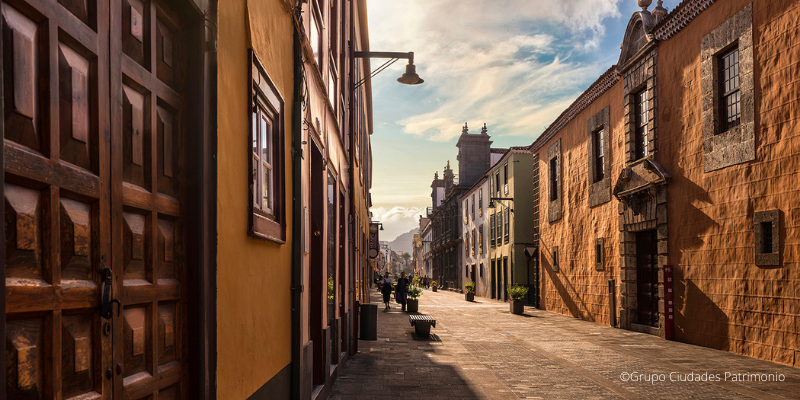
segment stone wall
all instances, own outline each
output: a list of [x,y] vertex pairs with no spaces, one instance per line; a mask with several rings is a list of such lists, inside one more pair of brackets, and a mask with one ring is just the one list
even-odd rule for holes
[[[800,85],[797,72],[800,67],[800,49],[797,26],[800,15],[800,1],[752,1],[752,32],[754,55],[754,127],[755,145],[754,160],[734,165],[718,165],[710,169],[704,164],[703,99],[701,55],[702,39],[748,6],[749,0],[717,1],[670,39],[659,45],[659,125],[661,132],[658,160],[673,177],[668,186],[669,261],[675,268],[675,339],[682,341],[707,346],[790,365],[800,366],[800,249],[800,121],[798,117]],[[754,217],[757,212],[779,210],[779,263],[773,266],[756,265]]]
[[[623,81],[618,81],[557,131],[553,137],[534,151],[536,161],[540,196],[537,207],[544,212],[549,212],[549,157],[548,150],[555,142],[560,141],[561,203],[561,219],[550,221],[544,217],[540,221],[539,241],[540,249],[541,308],[556,312],[606,324],[610,323],[608,288],[608,279],[617,279],[619,271],[618,204],[616,199],[591,207],[589,203],[588,147],[586,143],[587,121],[608,107],[609,114],[607,132],[609,145],[607,174],[614,182],[621,171],[623,160],[624,127],[623,118]],[[603,269],[595,268],[595,245],[601,237],[603,241]],[[554,272],[552,250],[558,246],[559,268]]]

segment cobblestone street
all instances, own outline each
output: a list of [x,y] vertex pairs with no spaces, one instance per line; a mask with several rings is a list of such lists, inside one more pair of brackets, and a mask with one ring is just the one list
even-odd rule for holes
[[[415,338],[406,313],[394,302],[390,311],[383,311],[383,304],[378,305],[378,341],[360,341],[358,354],[349,359],[333,389],[330,399],[465,398],[488,399],[529,398],[568,398],[591,399],[616,398],[700,398],[704,399],[761,398],[800,398],[800,371],[794,368],[712,349],[661,339],[655,336],[627,331],[527,307],[524,316],[510,314],[508,303],[479,298],[473,303],[465,302],[463,294],[444,291],[433,293],[427,290],[420,300],[419,312],[435,317],[438,322],[429,341]],[[778,381],[736,380],[738,373],[769,374]],[[692,373],[720,380],[716,382],[686,380]]]

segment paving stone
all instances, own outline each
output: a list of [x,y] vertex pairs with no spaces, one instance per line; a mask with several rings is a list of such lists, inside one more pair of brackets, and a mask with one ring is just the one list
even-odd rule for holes
[[[378,341],[359,341],[359,353],[349,358],[332,390],[329,399],[368,399],[372,400],[405,398],[440,399],[527,399],[694,398],[713,399],[800,398],[800,369],[716,350],[662,339],[655,336],[618,329],[558,314],[527,308],[524,316],[509,314],[507,303],[483,299],[468,304],[459,293],[426,291],[420,302],[420,312],[435,317],[438,325],[432,331],[438,341],[415,340],[407,314],[396,309],[378,312]],[[732,381],[725,373],[766,374],[782,377],[783,381]],[[704,373],[721,377],[721,382],[686,381],[686,377]]]

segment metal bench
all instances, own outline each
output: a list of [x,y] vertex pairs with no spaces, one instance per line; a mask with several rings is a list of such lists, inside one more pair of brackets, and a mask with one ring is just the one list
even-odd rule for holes
[[415,332],[418,337],[428,337],[430,334],[430,330],[431,326],[436,327],[436,320],[432,317],[428,315],[419,314],[409,315],[410,324],[415,327]]

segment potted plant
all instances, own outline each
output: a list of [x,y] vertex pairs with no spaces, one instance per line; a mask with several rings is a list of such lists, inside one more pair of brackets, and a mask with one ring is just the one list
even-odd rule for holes
[[408,290],[407,309],[408,312],[418,312],[419,298],[423,293],[423,290],[421,286],[415,283],[409,286]]
[[476,286],[475,282],[471,281],[469,281],[465,283],[465,291],[466,289],[465,300],[468,301],[474,301],[475,291]]
[[437,292],[437,287],[438,285],[436,281],[431,281],[430,285],[432,289],[433,292]]
[[510,311],[514,314],[520,315],[524,313],[524,298],[528,292],[529,288],[516,284],[518,285],[511,286],[509,285],[507,289],[510,299]]

